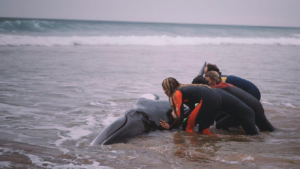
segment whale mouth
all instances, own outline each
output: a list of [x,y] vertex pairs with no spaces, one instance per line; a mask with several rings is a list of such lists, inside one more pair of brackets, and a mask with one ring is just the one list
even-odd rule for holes
[[119,130],[125,126],[127,122],[127,118],[125,114],[123,115],[118,117],[116,121],[115,121],[107,127],[95,138],[91,144],[92,145],[106,144],[114,134],[118,132]]

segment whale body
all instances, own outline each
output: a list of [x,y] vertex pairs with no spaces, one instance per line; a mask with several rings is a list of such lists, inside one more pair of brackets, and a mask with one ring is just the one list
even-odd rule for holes
[[156,95],[153,95],[154,100],[147,97],[146,98],[142,97],[138,99],[135,106],[131,109],[125,111],[123,115],[119,116],[113,123],[108,126],[93,140],[92,145],[100,145],[100,144],[104,145],[123,142],[130,138],[140,134],[159,129],[163,129],[159,123],[160,119],[164,120],[168,122],[170,121],[170,117],[168,115],[171,110],[170,106],[168,101],[158,100],[160,98]]

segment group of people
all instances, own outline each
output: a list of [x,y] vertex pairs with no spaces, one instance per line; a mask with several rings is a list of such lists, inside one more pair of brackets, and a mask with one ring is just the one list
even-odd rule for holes
[[[198,133],[210,133],[208,128],[216,122],[216,128],[227,130],[231,127],[241,126],[247,135],[255,135],[259,134],[259,131],[266,131],[273,132],[275,129],[265,116],[264,110],[260,100],[261,95],[259,89],[251,82],[235,76],[223,76],[217,66],[212,64],[207,64],[204,70],[204,77],[201,75],[196,77],[191,84],[180,84],[175,78],[169,77],[162,82],[162,87],[166,95],[168,96],[170,105],[173,110],[172,113],[174,120],[168,123],[162,120],[160,122],[161,126],[166,129],[181,128],[189,132],[193,132],[194,127],[198,124]],[[188,110],[185,109],[184,105],[188,106]]]

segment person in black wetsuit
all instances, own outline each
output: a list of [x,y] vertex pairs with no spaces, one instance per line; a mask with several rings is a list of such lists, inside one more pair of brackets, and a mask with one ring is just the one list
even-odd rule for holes
[[[251,108],[252,108],[255,114],[255,122],[260,131],[269,131],[271,132],[275,130],[275,129],[265,116],[264,110],[262,104],[254,97],[248,93],[241,89],[230,84],[221,81],[220,78],[219,74],[215,71],[211,71],[205,74],[206,78],[210,86],[214,88],[219,88],[233,95],[242,101]],[[227,115],[227,116],[218,121],[217,122],[216,127],[219,128],[227,128],[232,126],[230,125],[236,125],[237,120],[232,117],[231,115]]]
[[[234,96],[227,92],[221,89],[217,88],[213,89],[218,92],[221,97],[222,101],[222,106],[221,104],[220,112],[225,112],[231,115],[235,120],[239,122],[239,123],[242,127],[247,135],[257,135],[258,131],[255,125],[255,115],[252,109],[243,102]],[[203,77],[198,77],[193,80],[192,84],[207,84],[208,86],[208,81]]]
[[221,80],[226,83],[228,83],[240,88],[245,91],[252,95],[259,100],[261,99],[261,94],[259,90],[256,85],[255,85],[251,82],[247,80],[236,76],[230,75],[222,75],[219,69],[216,65],[208,63],[205,68],[204,70],[204,74],[206,74],[208,72],[213,70],[214,71],[218,72],[221,77]]
[[[170,125],[162,119],[160,123],[163,128],[167,129],[171,129],[175,127],[181,126],[183,130],[185,130],[189,132],[193,132],[193,128],[198,124],[198,132],[203,133],[209,133],[209,128],[214,122],[216,116],[219,111],[221,104],[221,99],[219,94],[210,87],[205,85],[182,85],[175,79],[171,77],[166,79],[162,82],[162,86],[165,93],[169,98],[170,105],[174,112],[176,112],[177,120]],[[184,112],[184,108],[183,104],[187,105],[189,108],[189,112]]]

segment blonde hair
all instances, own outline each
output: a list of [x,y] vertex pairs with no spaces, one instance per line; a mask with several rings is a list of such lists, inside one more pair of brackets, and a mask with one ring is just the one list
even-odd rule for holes
[[[162,87],[165,91],[169,92],[170,95],[167,97],[169,97],[169,101],[170,107],[174,110],[172,111],[176,111],[175,106],[173,102],[173,101],[172,97],[176,90],[181,84],[174,78],[173,77],[169,77],[169,78],[164,79],[162,83]],[[176,112],[175,114],[177,115]]]
[[205,77],[209,77],[213,80],[215,80],[217,84],[220,82],[221,82],[221,78],[219,73],[215,71],[210,71],[206,73],[205,76]]

